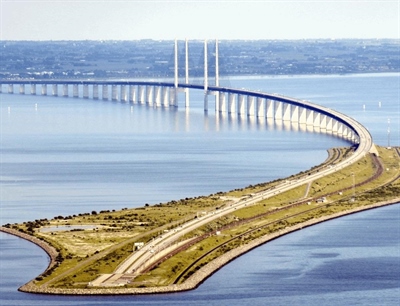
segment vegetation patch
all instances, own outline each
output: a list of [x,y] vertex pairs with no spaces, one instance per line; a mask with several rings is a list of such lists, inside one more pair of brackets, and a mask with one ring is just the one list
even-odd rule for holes
[[[130,281],[125,287],[157,287],[183,282],[202,267],[229,251],[244,245],[258,238],[310,220],[385,200],[398,198],[400,191],[400,158],[397,149],[378,148],[380,157],[369,155],[354,164],[323,178],[268,198],[262,198],[254,204],[246,206],[212,221],[180,237],[183,247],[178,253],[172,254],[155,263],[144,272]],[[89,283],[101,275],[113,273],[121,263],[135,251],[135,243],[146,243],[189,221],[228,207],[241,199],[251,198],[263,191],[273,190],[276,185],[286,181],[299,180],[303,177],[340,162],[353,152],[348,147],[331,151],[327,160],[320,165],[286,179],[249,186],[245,188],[193,198],[189,198],[130,209],[126,208],[119,211],[93,211],[89,213],[70,216],[57,216],[50,220],[45,219],[25,222],[21,224],[6,224],[5,226],[36,237],[55,247],[59,253],[54,266],[35,279],[33,283],[38,286],[61,288],[87,288]]]

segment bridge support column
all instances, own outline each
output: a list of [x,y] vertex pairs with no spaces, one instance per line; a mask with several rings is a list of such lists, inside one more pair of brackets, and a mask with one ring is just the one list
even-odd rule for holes
[[169,99],[170,103],[170,107],[171,106],[177,107],[178,105],[178,99],[177,92],[176,88],[170,88]]
[[126,85],[121,85],[121,89],[120,96],[121,96],[120,98],[122,102],[127,102],[128,100],[128,96],[126,92]]
[[321,130],[325,130],[326,132],[327,126],[327,117],[324,113],[323,115],[322,113],[320,121],[320,126]]
[[284,120],[282,121],[290,122],[291,120],[291,104],[287,103],[282,103],[283,115],[282,119]]
[[260,97],[257,97],[257,110],[256,108],[257,117],[264,117],[265,115],[265,99]]
[[58,96],[58,85],[56,84],[52,84],[52,96]]
[[237,95],[232,93],[228,93],[228,113],[233,114],[235,113],[236,109],[236,97]]
[[105,100],[109,100],[108,87],[108,85],[107,84],[103,84],[102,87],[102,99]]
[[291,117],[291,122],[294,123],[298,123],[299,121],[299,106],[295,105],[296,106],[292,106]]
[[274,119],[277,120],[282,120],[283,118],[283,105],[282,105],[283,103],[279,101],[275,101],[274,104],[275,104],[275,108]]
[[161,107],[161,88],[160,86],[156,86],[155,88],[154,86],[154,103],[156,106],[157,107]]
[[83,87],[83,97],[84,99],[88,99],[89,97],[89,86],[88,84],[84,84]]
[[145,100],[144,91],[144,87],[143,85],[139,85],[138,88],[138,102],[139,104],[143,104]]
[[68,84],[63,84],[63,97],[68,97],[69,96],[68,89]]
[[112,93],[111,97],[112,101],[118,101],[118,86],[114,84],[112,86]]
[[334,119],[330,117],[327,117],[326,130],[328,132],[332,133],[333,127],[333,121]]
[[189,88],[185,88],[184,93],[185,91],[185,106],[187,109],[190,105],[190,92]]
[[245,96],[241,94],[239,95],[238,96],[238,114],[240,115],[244,115],[245,113]]
[[313,126],[314,122],[314,111],[307,109],[306,114],[307,114],[306,117],[306,125],[309,126]]
[[47,95],[47,84],[42,84],[41,90],[41,94],[43,95]]
[[338,121],[337,130],[337,135],[339,136],[343,136],[343,133],[344,127],[343,123],[339,122]]
[[333,119],[333,123],[332,132],[333,134],[338,135],[339,127],[339,122],[335,119]]
[[219,103],[219,112],[226,112],[226,94],[223,92],[217,92],[217,95]]
[[307,109],[303,107],[299,108],[299,123],[302,124],[306,124],[307,122]]
[[168,87],[162,87],[162,105],[165,107],[169,107],[169,91],[170,91]]
[[32,84],[31,83],[30,88],[31,95],[36,95],[36,84]]
[[130,85],[129,88],[129,102],[132,103],[132,104],[137,102],[136,99],[136,87],[134,85]]
[[255,97],[253,96],[248,95],[247,98],[247,116],[254,116],[254,101]]
[[270,99],[267,99],[266,104],[266,115],[267,119],[273,119],[274,117],[274,101]]
[[19,93],[20,94],[25,94],[25,84],[20,84]]
[[149,85],[147,86],[146,87],[146,103],[149,104],[153,104],[154,87]]
[[219,97],[219,92],[212,92],[213,96],[214,96],[215,104],[215,112],[219,112],[220,110],[220,104],[219,99],[220,95]]
[[94,100],[98,100],[99,98],[99,91],[98,84],[93,84],[92,90],[93,92],[93,98]]
[[74,84],[73,87],[73,97],[75,98],[79,98],[79,88],[78,84]]
[[0,83],[0,93],[2,93],[2,88],[3,84]]
[[14,92],[14,88],[13,84],[9,84],[8,87],[8,92],[9,94],[13,94]]
[[342,125],[342,137],[347,140],[350,140],[349,135],[350,135],[350,131],[349,131],[348,127],[343,124]]
[[126,85],[121,85],[120,92],[120,100],[123,102],[127,102],[127,96]]
[[321,129],[321,114],[318,112],[313,112],[314,114],[313,119],[313,123],[314,127],[319,128],[317,129]]
[[208,103],[209,105],[208,100],[208,93],[206,89],[204,92],[204,111],[207,112],[208,112]]

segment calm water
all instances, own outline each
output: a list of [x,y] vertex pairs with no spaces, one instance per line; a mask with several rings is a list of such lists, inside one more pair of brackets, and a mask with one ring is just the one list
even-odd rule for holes
[[[1,94],[1,224],[107,209],[131,207],[228,190],[289,175],[306,169],[325,160],[327,148],[348,145],[344,141],[327,135],[296,131],[293,127],[277,126],[261,120],[203,113],[201,93],[191,92],[191,109],[154,109],[150,107],[111,102],[67,98],[41,97]],[[299,304],[348,303],[375,304],[383,295],[387,305],[399,300],[399,219],[399,210],[393,206],[326,223],[280,239],[242,257],[220,271],[193,292],[163,296],[98,298],[69,298],[29,295],[17,292],[16,288],[36,276],[46,267],[48,259],[40,249],[16,238],[4,235],[0,235],[1,291],[0,305],[54,305],[155,304],[187,304],[188,300],[194,300],[196,304],[262,305],[295,303]],[[263,90],[305,99],[334,108],[357,119],[370,129],[376,143],[383,145],[400,145],[399,75],[370,75],[366,76],[354,76],[254,78],[237,78],[223,81],[223,85]],[[388,230],[374,240],[379,245],[374,245],[365,230],[367,223],[373,233],[379,232],[381,221],[383,217]],[[353,236],[358,229],[357,240],[347,238],[350,230]],[[352,228],[354,223],[352,218],[359,220],[360,228]],[[344,246],[338,244],[342,239]]]

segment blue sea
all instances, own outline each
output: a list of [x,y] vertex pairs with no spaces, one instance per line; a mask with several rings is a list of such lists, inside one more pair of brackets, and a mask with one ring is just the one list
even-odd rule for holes
[[[105,209],[122,209],[224,191],[288,176],[307,169],[326,160],[328,148],[350,145],[341,139],[328,135],[302,131],[258,118],[203,111],[203,97],[201,92],[191,92],[190,108],[184,108],[184,97],[180,96],[179,108],[157,108],[120,102],[102,101],[46,96],[0,94],[1,126],[0,223],[4,224]],[[42,272],[48,264],[48,258],[41,249],[22,240],[0,233],[0,305],[185,305],[276,305],[336,305],[341,303],[360,305],[397,305],[400,299],[399,204],[327,222],[278,239],[246,254],[220,270],[194,291],[167,295],[116,297],[66,297],[24,294],[16,289]],[[367,127],[378,145],[400,146],[400,74],[371,74],[367,75],[326,76],[237,77],[221,80],[222,86],[254,89],[303,99],[335,109],[355,118]]]

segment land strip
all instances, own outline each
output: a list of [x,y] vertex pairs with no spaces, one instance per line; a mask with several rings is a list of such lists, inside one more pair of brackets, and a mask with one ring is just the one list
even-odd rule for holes
[[[294,219],[297,211],[288,212],[286,216],[276,214],[275,221],[280,222],[283,217],[290,221],[284,226],[277,227],[271,232],[264,233],[261,237],[253,237],[238,245],[204,264],[197,266],[195,272],[185,276],[182,283],[178,283],[177,276],[181,274],[185,267],[175,273],[172,282],[166,286],[146,281],[139,283],[140,279],[145,277],[154,279],[158,277],[154,273],[166,266],[173,266],[167,261],[150,271],[146,271],[131,284],[144,284],[148,288],[132,288],[130,284],[122,288],[100,288],[68,286],[57,284],[50,286],[53,282],[48,280],[44,282],[34,280],[20,288],[24,291],[59,294],[134,294],[179,291],[193,289],[222,265],[258,245],[292,231],[339,216],[363,210],[399,202],[399,170],[400,164],[399,149],[388,150],[380,148],[383,161],[372,155],[349,170],[341,170],[336,174],[330,177],[327,183],[323,186],[323,179],[311,183],[309,202],[325,195],[330,197],[329,203],[321,204],[304,204],[304,210],[319,209],[321,213],[326,215],[319,216],[315,214],[303,219]],[[266,186],[252,186],[241,191],[237,190],[229,193],[216,195],[210,195],[214,204],[210,205],[218,210],[225,209],[234,203],[232,198],[255,198],[254,190],[264,190],[272,188],[280,182],[273,182]],[[268,200],[260,198],[256,204],[247,206],[239,211],[234,212],[239,216],[246,216],[253,208],[253,215],[264,207],[269,208],[288,205],[287,201],[292,202],[291,198],[296,198],[295,194],[286,191],[286,198],[281,200],[283,194],[276,195],[274,199]],[[256,230],[271,221],[264,219],[250,223],[250,227]],[[148,208],[154,213],[156,209],[165,210],[179,208],[172,205]],[[228,215],[228,225],[237,230],[240,226],[235,226]],[[163,232],[160,227],[154,227],[152,232]],[[305,186],[299,194],[298,199],[304,196]],[[355,186],[357,190],[357,200],[353,201]],[[211,230],[209,239],[216,237],[215,232]],[[227,236],[228,232],[222,227],[219,229]],[[176,221],[173,227],[178,226],[182,221]],[[189,262],[195,262],[196,258],[192,256]],[[358,176],[358,180],[354,182],[354,173]],[[19,230],[12,234],[24,234]],[[217,247],[222,243],[215,243],[213,247]],[[319,171],[317,167],[310,171]],[[339,207],[342,211],[335,212]],[[338,195],[339,189],[343,195]],[[155,239],[154,235],[148,241]],[[133,237],[127,240],[135,241]],[[308,175],[302,172],[301,176]],[[327,163],[324,167],[331,166]],[[21,227],[21,231],[27,227]],[[128,277],[129,282],[133,279]],[[380,201],[385,198],[389,200]],[[341,181],[345,182],[340,186]],[[332,161],[332,157],[327,159]],[[100,252],[92,256],[97,256]],[[145,235],[146,231],[141,235]]]

